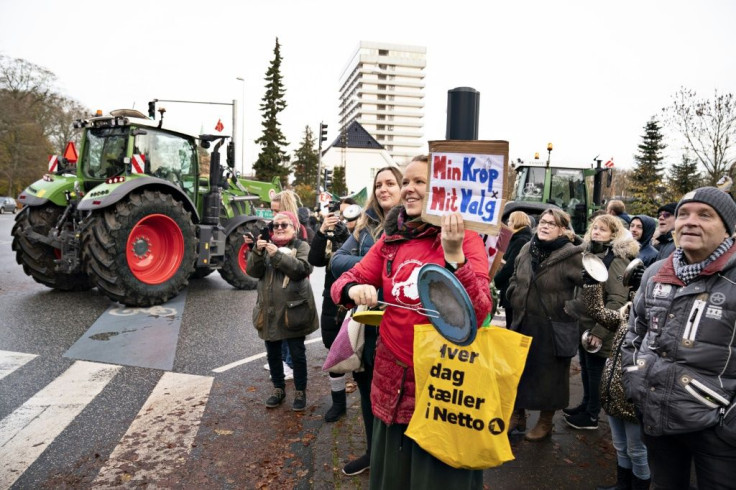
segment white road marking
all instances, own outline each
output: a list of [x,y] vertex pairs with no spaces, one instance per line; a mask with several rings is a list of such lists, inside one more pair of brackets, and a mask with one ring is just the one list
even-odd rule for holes
[[[265,358],[267,354],[265,352],[258,354],[230,363],[211,370],[216,373],[221,373],[241,365],[263,358]],[[306,340],[305,345],[319,341],[323,340],[320,336],[315,338]]]
[[0,350],[0,380],[24,365],[38,356],[34,354],[30,354]]
[[165,372],[117,447],[113,451],[104,467],[100,471],[92,486],[106,488],[121,485],[128,487],[143,484],[156,488],[158,481],[163,481],[172,475],[185,463],[199,428],[200,420],[205,409],[213,381],[211,377]]
[[121,367],[111,365],[82,361],[77,361],[62,374],[0,422],[0,488],[9,488],[89,403],[97,396],[117,373]]

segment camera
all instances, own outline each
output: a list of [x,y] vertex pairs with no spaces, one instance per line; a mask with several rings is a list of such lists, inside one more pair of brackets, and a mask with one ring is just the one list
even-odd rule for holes
[[262,228],[259,235],[259,239],[266,240],[264,241],[270,242],[270,234],[272,230],[273,229],[271,223],[267,226]]
[[340,210],[340,201],[333,201],[335,200],[331,201],[330,202],[327,207],[328,213],[332,213],[339,212]]

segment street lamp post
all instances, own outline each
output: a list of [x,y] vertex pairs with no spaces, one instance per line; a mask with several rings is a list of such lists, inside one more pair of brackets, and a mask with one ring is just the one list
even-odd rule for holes
[[240,81],[242,85],[241,110],[242,117],[241,118],[241,126],[242,124],[241,133],[241,174],[244,174],[245,158],[245,81],[243,77],[236,77],[236,80]]

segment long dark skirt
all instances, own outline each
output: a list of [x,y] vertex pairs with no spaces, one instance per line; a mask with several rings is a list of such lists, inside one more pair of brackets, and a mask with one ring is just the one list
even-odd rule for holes
[[373,449],[371,453],[370,488],[376,490],[435,490],[478,490],[483,488],[483,472],[479,470],[456,469],[442,462],[425,451],[410,438],[403,435],[408,425],[396,424],[389,426],[377,418],[374,422],[373,441]]
[[570,358],[559,358],[555,356],[550,320],[543,317],[531,317],[527,316],[515,331],[533,337],[526,362],[524,371],[520,380],[515,407],[532,410],[557,410],[567,407],[569,403],[569,380]]

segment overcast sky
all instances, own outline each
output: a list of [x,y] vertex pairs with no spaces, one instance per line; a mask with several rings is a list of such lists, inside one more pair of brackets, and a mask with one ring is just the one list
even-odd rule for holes
[[[613,156],[617,167],[631,167],[646,122],[668,104],[680,85],[696,90],[700,96],[711,98],[715,91],[736,93],[735,23],[736,4],[733,0],[603,1],[455,1],[374,0],[367,2],[289,0],[233,1],[147,0],[106,1],[0,0],[0,52],[6,56],[25,59],[56,73],[60,90],[95,111],[134,106],[145,113],[152,98],[228,102],[245,97],[245,169],[257,158],[258,148],[252,141],[261,135],[259,103],[264,93],[264,75],[273,56],[275,37],[280,40],[288,108],[279,116],[284,133],[293,151],[302,139],[306,124],[316,133],[320,120],[329,124],[329,141],[337,136],[339,76],[361,40],[425,46],[427,50],[425,114],[425,139],[432,140],[445,138],[447,90],[468,86],[481,92],[479,139],[509,140],[511,158],[530,159],[536,151],[546,158],[546,142],[554,142],[553,161],[586,163],[599,154],[604,161]],[[190,106],[168,103],[166,120],[192,132],[212,132],[219,117],[225,125],[225,133],[231,133],[231,109],[226,106]],[[671,137],[669,153],[679,162],[679,144]]]

